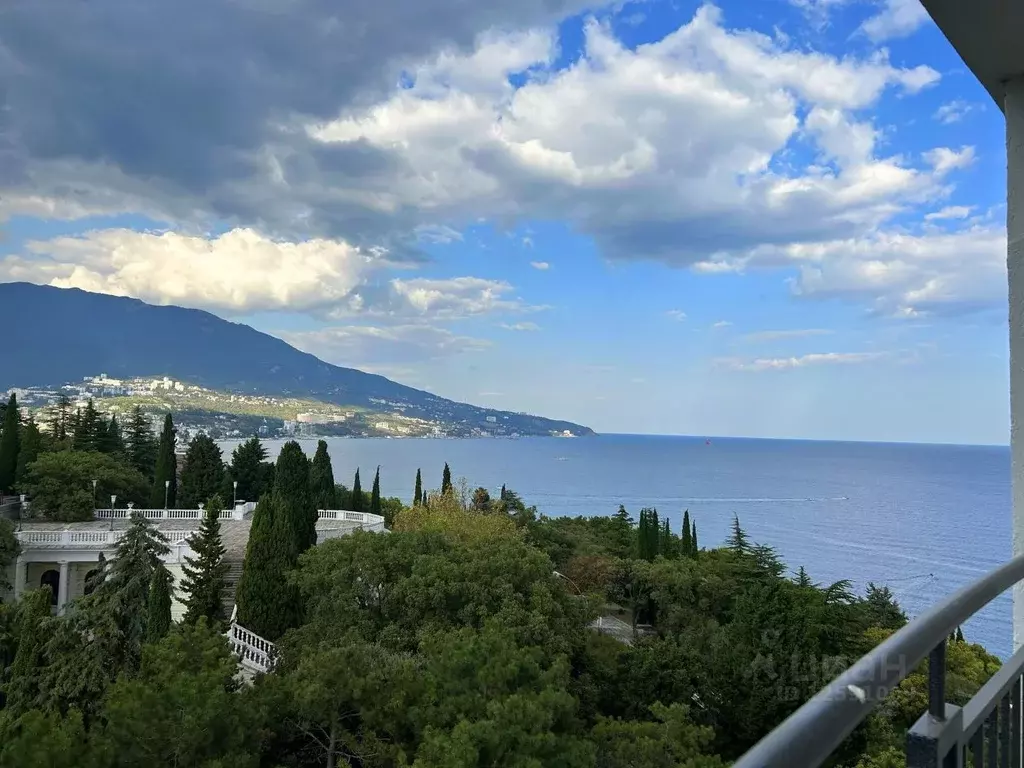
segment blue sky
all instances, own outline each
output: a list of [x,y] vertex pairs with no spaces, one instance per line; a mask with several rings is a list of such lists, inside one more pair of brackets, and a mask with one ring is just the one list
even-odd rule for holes
[[646,1],[604,6],[579,0],[498,0],[470,10],[458,0],[384,0],[337,18],[332,3],[267,0],[182,4],[173,11],[147,12],[116,0],[85,4],[62,0],[62,14],[26,3],[4,11],[0,30],[0,187],[0,280],[27,280],[201,308],[283,338],[331,362],[368,370],[462,401],[580,421],[599,431],[1005,444],[1008,437],[1005,259],[1005,157],[1002,115],[914,0],[722,0],[716,3]]

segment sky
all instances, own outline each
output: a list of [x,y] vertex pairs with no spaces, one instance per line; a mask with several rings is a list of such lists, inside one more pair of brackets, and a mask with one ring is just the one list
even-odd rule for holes
[[6,3],[0,15],[0,281],[28,281],[199,308],[267,332],[332,363],[367,370],[455,400],[581,422],[601,432],[1002,444],[1008,441],[1004,120],[916,0],[646,0],[603,5],[582,0],[377,0],[366,4],[317,0],[90,0]]

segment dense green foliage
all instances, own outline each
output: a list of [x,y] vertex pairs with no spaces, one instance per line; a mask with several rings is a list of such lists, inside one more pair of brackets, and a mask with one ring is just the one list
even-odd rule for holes
[[185,606],[183,623],[194,624],[204,617],[210,626],[218,626],[225,619],[222,600],[222,595],[227,567],[224,558],[226,552],[221,539],[219,518],[223,505],[219,497],[214,497],[207,503],[199,531],[188,540],[195,557],[186,555],[183,567],[184,577],[181,584],[181,591]]
[[300,445],[294,441],[289,441],[282,448],[277,460],[273,493],[274,513],[278,517],[280,533],[290,538],[287,548],[297,556],[316,543],[316,528],[317,510],[310,487],[310,463]]
[[166,508],[174,508],[177,500],[177,462],[175,453],[176,439],[176,430],[174,426],[172,415],[168,413],[165,417],[159,439],[156,457],[152,492],[150,500],[150,507],[155,509]]
[[274,464],[267,462],[267,451],[258,438],[254,436],[235,447],[228,472],[229,480],[239,484],[229,489],[238,500],[259,500],[265,493],[269,493],[273,487]]
[[172,577],[166,568],[161,562],[154,570],[151,577],[148,600],[146,626],[146,641],[152,643],[157,642],[167,635],[170,630],[172,621],[171,615],[172,605],[171,593],[172,585]]
[[447,462],[444,465],[440,490],[442,495],[453,492],[452,476],[450,468]]
[[[66,451],[44,452],[28,466],[27,475],[23,485],[26,493],[31,497],[33,510],[52,519],[67,522],[88,520],[92,518],[95,501],[105,506],[112,495],[117,495],[119,507],[129,502],[141,506],[149,497],[149,484],[144,476],[133,467],[110,455],[91,451]],[[97,480],[95,494],[92,480]]]
[[36,460],[43,449],[43,437],[38,427],[33,419],[29,419],[22,428],[16,467],[15,484],[19,490],[23,488],[28,474],[28,468]]
[[221,450],[208,435],[200,433],[191,439],[186,453],[178,491],[180,504],[186,508],[196,508],[200,503],[204,503],[223,488],[225,472]]
[[125,451],[129,464],[145,476],[148,480],[152,480],[154,474],[157,452],[157,444],[149,420],[142,412],[140,407],[136,406],[132,411],[126,423],[121,425]]
[[6,406],[2,423],[0,427],[0,494],[7,492],[13,492],[15,485],[18,457],[20,445],[20,420],[16,396],[12,393]]
[[334,476],[326,441],[320,440],[310,467],[309,483],[314,503],[316,509],[338,509]]
[[259,502],[254,512],[241,577],[237,585],[236,600],[238,622],[273,642],[296,623],[298,607],[294,592],[286,583],[286,574],[294,567],[297,555],[294,549],[294,534],[283,518],[274,495],[266,494]]

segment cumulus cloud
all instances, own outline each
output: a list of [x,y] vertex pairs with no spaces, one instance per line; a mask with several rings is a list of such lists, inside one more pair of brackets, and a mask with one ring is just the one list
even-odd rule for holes
[[550,267],[550,263],[543,261],[531,261],[530,266],[537,270],[542,271],[547,271]]
[[182,235],[174,232],[144,232],[127,229],[110,229],[26,244],[27,256],[11,255],[0,260],[0,279],[19,280],[138,298],[156,304],[175,304],[234,312],[269,310],[310,310],[342,300],[368,276],[386,262],[382,254],[360,249],[340,241],[316,239],[298,243],[275,241],[250,229],[236,229],[212,238]]
[[359,325],[330,327],[313,331],[291,332],[281,331],[274,334],[296,347],[334,364],[365,369],[377,369],[388,364],[422,362],[485,349],[490,345],[489,341],[456,334],[446,329],[420,324],[409,324],[384,327]]
[[720,358],[715,361],[718,366],[731,370],[759,372],[787,370],[812,366],[842,364],[857,364],[875,361],[886,356],[884,352],[850,352],[844,353],[830,352],[828,353],[813,353],[797,357],[769,358],[759,358],[748,360],[737,358]]
[[935,119],[945,124],[950,124],[958,122],[968,113],[973,109],[974,106],[962,100],[954,100],[940,106],[933,115]]
[[730,321],[725,320],[721,320],[715,322],[712,327],[716,329],[720,329],[732,326],[734,324]]
[[871,39],[878,42],[894,38],[906,37],[913,33],[928,21],[929,17],[920,0],[882,0],[880,8],[877,13],[865,20],[861,26],[861,30]]
[[973,206],[948,206],[936,211],[927,213],[924,218],[928,221],[959,219],[967,218],[973,210]]
[[671,319],[681,322],[687,320],[687,315],[684,311],[677,309],[673,309],[665,312],[665,315]]

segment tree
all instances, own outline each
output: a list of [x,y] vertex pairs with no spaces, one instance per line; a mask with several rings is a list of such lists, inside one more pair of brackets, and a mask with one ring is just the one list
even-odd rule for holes
[[442,479],[441,487],[440,491],[442,495],[453,492],[453,488],[451,472],[448,463],[445,462]]
[[223,636],[201,622],[196,625],[187,625],[154,644],[145,646],[138,676],[120,679],[111,686],[105,701],[102,735],[117,759],[107,765],[142,766],[198,766],[230,768],[257,768],[259,761],[258,713],[245,693],[239,693],[236,680],[237,661],[230,652]]
[[176,431],[171,413],[165,415],[163,426],[159,438],[156,457],[152,494],[150,500],[150,506],[155,509],[175,507],[177,494],[177,461],[175,452],[176,440]]
[[[233,489],[237,499],[256,501],[261,498],[263,494],[271,491],[273,483],[272,481],[273,465],[264,463],[267,458],[267,452],[257,436],[253,436],[233,449],[229,473],[231,480],[238,483],[238,487]],[[267,467],[270,467],[270,477],[268,477]]]
[[38,457],[42,451],[43,443],[42,435],[34,420],[30,418],[22,429],[15,479],[17,488],[21,490],[27,477],[29,467]]
[[224,479],[224,467],[221,451],[212,438],[205,434],[198,434],[192,439],[186,452],[184,463],[180,478],[178,503],[184,508],[196,508],[200,503],[204,503],[221,490]]
[[732,532],[726,542],[726,546],[740,554],[746,554],[754,551],[746,533],[739,524],[738,516],[734,515]]
[[650,709],[655,721],[625,721],[600,717],[591,734],[597,748],[597,768],[674,768],[681,765],[690,768],[720,768],[725,765],[719,757],[705,754],[715,738],[711,728],[694,725],[690,720],[688,707],[677,703],[670,705],[654,704]]
[[18,458],[20,447],[20,422],[16,396],[13,392],[9,398],[6,408],[0,436],[0,494],[7,492],[13,492],[16,479]]
[[277,461],[273,495],[275,503],[274,510],[282,529],[287,530],[292,542],[292,550],[296,557],[317,542],[316,524],[317,512],[310,489],[310,463],[298,442],[290,441],[282,447]]
[[380,468],[378,464],[376,471],[371,493],[370,513],[376,515],[381,515],[382,513],[381,507],[380,484]]
[[285,580],[286,573],[294,567],[295,557],[293,552],[294,540],[292,533],[280,524],[275,495],[267,494],[259,502],[254,512],[242,572],[236,591],[237,621],[246,628],[273,642],[297,622],[297,597]]
[[[11,589],[12,585],[7,582],[8,567],[15,562],[20,553],[20,545],[15,534],[14,524],[6,519],[0,517],[0,591]],[[2,669],[2,658],[0,658],[0,669]]]
[[652,508],[643,508],[640,513],[640,520],[637,532],[637,545],[638,557],[643,560],[652,561],[659,553],[659,547],[661,535],[661,529],[659,525],[657,510]]
[[693,555],[692,537],[688,509],[684,511],[680,546],[680,550],[683,557],[689,557]]
[[359,468],[357,468],[354,479],[351,493],[350,504],[351,511],[359,512],[363,512],[364,500],[363,493],[361,489],[360,475]]
[[675,538],[671,531],[669,518],[667,517],[662,520],[661,534],[659,538],[659,552],[667,559],[677,559],[679,552],[679,542]]
[[423,497],[423,492],[421,470],[418,468],[417,470],[415,484],[413,502],[413,506],[417,506],[422,503]]
[[199,530],[190,538],[189,544],[196,557],[186,556],[183,568],[182,592],[186,595],[183,623],[191,625],[205,617],[210,626],[218,626],[224,619],[222,593],[228,566],[224,561],[226,551],[221,538],[220,514],[222,503],[219,497],[214,497],[207,504]]
[[107,426],[103,421],[95,407],[91,397],[87,403],[85,409],[80,412],[76,421],[72,443],[73,450],[82,451],[99,451],[105,443]]
[[695,556],[699,553],[699,549],[696,525],[694,519],[691,523],[691,551],[693,556]]
[[171,585],[172,579],[171,575],[163,564],[159,563],[153,572],[150,583],[148,599],[146,626],[146,641],[150,643],[157,642],[166,636],[170,630],[172,621],[171,616]]
[[[119,503],[133,502],[139,505],[147,499],[149,490],[147,481],[137,470],[110,455],[96,452],[61,451],[43,453],[29,466],[23,488],[32,498],[34,508],[52,520],[64,522],[88,521],[92,518],[95,500],[103,504],[113,495],[117,495]],[[97,480],[95,497],[92,483]]]
[[148,480],[152,480],[155,467],[157,445],[148,419],[143,413],[140,406],[135,406],[128,420],[122,427],[125,447],[129,463],[134,467]]
[[474,510],[482,512],[487,511],[490,509],[491,500],[487,489],[479,486],[473,493],[471,505]]
[[48,623],[51,617],[52,593],[48,587],[23,593],[17,609],[15,631],[17,642],[17,650],[8,673],[8,680],[5,689],[6,696],[5,711],[16,717],[40,705],[42,694],[42,683],[41,670],[44,664],[43,650],[48,633]]
[[337,502],[335,484],[332,466],[326,440],[319,440],[315,454],[311,464],[309,482],[314,504],[316,509],[337,509]]
[[61,393],[58,397],[57,402],[51,412],[51,416],[49,421],[51,436],[56,443],[62,443],[69,438],[72,412],[71,406],[71,402],[67,395]]

